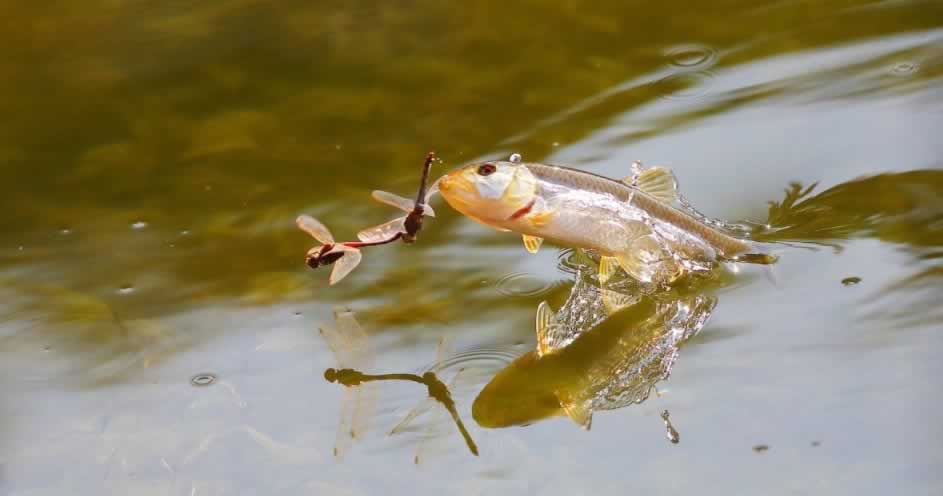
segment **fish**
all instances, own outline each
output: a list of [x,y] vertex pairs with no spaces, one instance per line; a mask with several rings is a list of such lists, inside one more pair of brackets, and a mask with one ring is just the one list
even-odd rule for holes
[[717,303],[717,298],[693,287],[646,295],[635,292],[619,300],[587,273],[579,274],[566,302],[556,314],[545,301],[539,305],[535,317],[537,347],[522,355],[496,374],[479,392],[472,405],[472,417],[483,428],[496,428],[526,425],[549,418],[566,417],[586,430],[590,429],[594,411],[617,409],[646,400],[656,383],[667,378],[679,354],[679,347],[706,326]]
[[685,273],[711,270],[718,261],[740,261],[771,264],[776,260],[757,244],[715,225],[693,209],[682,205],[674,173],[666,167],[644,167],[636,161],[631,175],[622,181],[563,166],[521,161],[517,153],[507,161],[490,161],[470,164],[447,173],[436,182],[437,191],[452,208],[475,221],[498,230],[520,233],[527,252],[536,253],[545,240],[567,247],[589,249],[601,255],[599,277],[605,282],[619,267],[636,280],[644,283],[669,284]]

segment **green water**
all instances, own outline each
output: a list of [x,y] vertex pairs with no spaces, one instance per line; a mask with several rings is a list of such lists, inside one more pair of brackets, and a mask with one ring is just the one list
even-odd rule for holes
[[[943,290],[943,7],[932,1],[660,2],[268,2],[245,0],[7,2],[0,14],[0,323],[0,495],[87,494],[551,494],[939,494],[943,489],[939,386]],[[588,432],[559,415],[521,427],[485,429],[472,419],[471,406],[487,375],[451,394],[481,453],[475,458],[453,427],[423,443],[424,416],[402,435],[386,434],[426,393],[413,383],[379,383],[371,428],[340,462],[332,454],[344,390],[321,375],[337,361],[317,332],[336,304],[349,304],[368,333],[375,373],[420,372],[435,359],[437,342],[448,334],[455,349],[532,350],[535,313],[541,300],[560,308],[573,281],[552,245],[530,256],[515,234],[490,231],[438,203],[417,244],[379,247],[343,283],[328,288],[326,270],[310,271],[302,261],[313,240],[293,226],[298,213],[313,214],[343,239],[394,214],[368,198],[373,188],[411,195],[423,156],[431,149],[444,159],[437,172],[480,158],[521,153],[526,160],[565,164],[613,177],[625,176],[633,159],[672,167],[690,203],[711,217],[773,225],[764,235],[779,242],[773,282],[749,266],[704,289],[718,300],[708,324],[682,347],[669,379],[644,403],[596,413]],[[667,441],[661,411],[668,410],[681,442]],[[193,386],[197,374],[213,374],[214,383]]]

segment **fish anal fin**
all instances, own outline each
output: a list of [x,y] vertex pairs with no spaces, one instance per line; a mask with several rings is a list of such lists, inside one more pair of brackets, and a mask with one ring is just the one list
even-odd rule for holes
[[571,420],[585,430],[590,430],[592,419],[592,403],[591,399],[574,398],[569,394],[559,391],[555,393],[562,409]]
[[623,182],[637,188],[641,191],[664,203],[673,203],[677,197],[677,182],[675,177],[670,169],[662,167],[651,167],[624,179]]
[[540,303],[537,310],[535,322],[537,342],[537,353],[540,358],[555,351],[550,335],[554,327],[558,325],[555,313],[550,308],[548,303],[545,301]]
[[525,247],[528,252],[533,254],[537,253],[543,241],[543,238],[527,235],[522,235],[523,242]]

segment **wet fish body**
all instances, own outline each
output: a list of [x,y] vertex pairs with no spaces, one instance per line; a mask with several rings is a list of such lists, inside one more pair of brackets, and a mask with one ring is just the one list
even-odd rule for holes
[[438,181],[438,190],[452,207],[474,220],[500,230],[522,233],[527,250],[535,253],[545,238],[560,245],[594,250],[603,256],[599,275],[606,280],[617,265],[640,282],[671,282],[686,271],[705,270],[715,261],[737,259],[742,255],[759,251],[751,241],[738,238],[704,222],[683,207],[674,206],[678,198],[677,184],[670,170],[659,167],[643,169],[639,166],[632,175],[621,181],[566,167],[536,163],[506,162],[499,161],[468,165],[448,174]]

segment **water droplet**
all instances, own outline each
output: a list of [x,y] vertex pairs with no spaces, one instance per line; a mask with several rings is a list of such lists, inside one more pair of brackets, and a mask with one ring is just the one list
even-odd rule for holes
[[72,230],[69,228],[63,228],[59,230],[59,234],[66,236],[72,234]]
[[24,251],[24,246],[20,245],[19,247],[18,245],[18,251]]
[[695,71],[676,74],[664,78],[656,83],[663,88],[664,92],[663,97],[670,99],[685,99],[701,97],[709,91],[710,83],[715,76],[709,71]]
[[518,153],[514,153],[510,155],[509,160],[510,162],[515,163],[520,163],[522,159],[522,156]]
[[207,373],[202,373],[196,375],[192,377],[190,382],[194,386],[201,387],[208,386],[214,383],[217,377],[213,374]]
[[131,228],[135,230],[139,230],[144,229],[148,227],[148,223],[144,221],[137,221],[132,224],[131,223]]
[[716,52],[712,49],[704,45],[698,44],[683,44],[667,49],[664,53],[669,59],[670,64],[677,67],[690,68],[698,67],[705,68],[712,66],[716,59]]
[[120,294],[129,294],[133,292],[135,288],[130,284],[124,284],[119,287],[118,292]]
[[496,282],[496,290],[500,293],[506,296],[523,297],[531,297],[540,295],[549,292],[555,287],[557,283],[553,281],[545,281],[532,274],[523,273],[512,273],[503,277]]
[[841,280],[842,285],[847,286],[852,286],[857,284],[861,282],[863,280],[859,277],[851,276],[853,277],[848,277],[844,279]]
[[917,63],[909,61],[901,61],[894,64],[889,70],[890,75],[905,77],[903,76],[909,76],[919,71],[920,67]]
[[765,452],[769,450],[769,446],[764,444],[758,444],[760,445],[756,445],[752,448],[754,452],[761,453]]
[[552,147],[554,147],[555,148],[560,146],[560,143],[556,141],[552,143]]
[[175,248],[175,244],[173,243],[171,243],[167,245],[169,246],[167,247],[171,248]]
[[183,230],[178,233],[182,236],[186,236],[190,235],[190,231],[188,230]]

